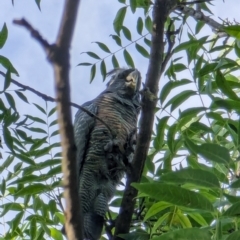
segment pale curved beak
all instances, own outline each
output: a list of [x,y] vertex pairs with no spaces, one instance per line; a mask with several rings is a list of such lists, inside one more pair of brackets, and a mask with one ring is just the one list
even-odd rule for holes
[[138,70],[135,70],[131,72],[126,78],[126,86],[131,88],[135,90],[136,90],[137,85],[139,76],[139,74]]

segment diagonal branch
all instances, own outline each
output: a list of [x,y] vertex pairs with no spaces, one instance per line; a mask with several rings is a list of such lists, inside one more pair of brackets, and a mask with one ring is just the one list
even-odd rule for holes
[[[25,90],[31,91],[33,93],[40,97],[46,101],[53,102],[57,102],[57,99],[56,99],[52,97],[42,93],[33,88],[26,85],[22,84],[17,81],[13,79],[11,79],[11,83],[12,83],[21,88]],[[100,118],[85,108],[75,103],[71,102],[67,103],[71,106],[81,110],[89,115],[89,116],[94,118],[104,124],[108,130],[112,139],[114,138],[114,133],[112,130],[103,119]],[[0,75],[6,77],[6,74],[1,71],[0,70]]]
[[219,32],[224,32],[223,27],[223,25],[217,22],[211,18],[205,15],[200,11],[199,10],[195,10],[192,8],[186,6],[180,5],[179,5],[177,9],[178,10],[183,13],[187,15],[192,16],[195,20],[199,21],[199,20],[204,22],[215,30],[215,31]]
[[[142,112],[140,120],[140,126],[134,158],[133,163],[130,170],[127,174],[127,179],[126,186],[119,213],[118,217],[116,221],[115,230],[115,235],[113,239],[116,240],[122,239],[117,235],[121,234],[125,234],[129,232],[130,228],[131,221],[134,210],[135,203],[135,199],[137,195],[137,190],[131,186],[131,183],[140,181],[148,151],[151,139],[151,135],[153,126],[156,105],[157,101],[144,96],[142,106]],[[164,25],[169,14],[177,5],[177,0],[156,0],[153,9],[153,21],[152,44],[149,63],[145,85],[154,95],[157,95],[159,82],[162,72],[161,66],[163,62],[164,48]]]
[[65,4],[63,14],[61,20],[58,36],[56,40],[56,44],[52,45],[48,44],[35,29],[23,19],[21,20],[15,20],[15,23],[26,28],[32,35],[44,48],[47,51],[48,57],[53,67],[54,71],[55,86],[57,103],[58,121],[60,127],[60,131],[62,150],[62,165],[63,175],[64,195],[66,203],[66,208],[65,217],[66,221],[65,226],[66,233],[69,240],[83,240],[83,224],[80,213],[81,209],[78,193],[78,178],[76,169],[77,165],[76,160],[76,147],[74,142],[74,138],[71,113],[71,110],[69,105],[70,99],[69,73],[70,67],[70,57],[69,52],[71,43],[80,0],[65,0]]

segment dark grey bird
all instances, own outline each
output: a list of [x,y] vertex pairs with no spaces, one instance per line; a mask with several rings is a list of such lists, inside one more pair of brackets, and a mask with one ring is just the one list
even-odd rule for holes
[[84,238],[90,240],[96,240],[100,238],[104,223],[105,214],[108,209],[108,203],[114,195],[115,189],[123,177],[128,163],[132,160],[136,138],[137,120],[140,109],[139,89],[141,84],[141,77],[139,71],[135,69],[114,69],[108,75],[112,77],[107,84],[107,88],[97,97],[93,100],[81,105],[86,109],[105,122],[100,121],[96,118],[81,110],[78,111],[75,117],[74,127],[75,141],[77,149],[77,159],[79,178],[79,194],[82,205],[82,209],[84,225]]

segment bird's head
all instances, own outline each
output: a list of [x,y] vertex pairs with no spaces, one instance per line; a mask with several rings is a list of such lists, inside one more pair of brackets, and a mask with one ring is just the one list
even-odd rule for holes
[[132,69],[115,69],[107,74],[112,76],[110,80],[107,85],[107,91],[118,92],[124,95],[134,96],[139,90],[140,89],[141,81],[141,77],[140,72],[136,69],[130,68]]

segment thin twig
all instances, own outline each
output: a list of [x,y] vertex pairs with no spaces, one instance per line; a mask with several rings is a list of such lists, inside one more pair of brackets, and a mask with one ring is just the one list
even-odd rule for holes
[[13,23],[17,25],[21,26],[25,28],[29,31],[31,35],[36,41],[40,43],[40,44],[45,50],[49,50],[51,47],[51,45],[47,42],[48,41],[44,39],[39,32],[32,27],[30,23],[29,23],[23,18],[21,19],[17,19],[13,20]]
[[[216,31],[219,32],[224,33],[223,26],[223,25],[217,22],[209,17],[205,15],[200,11],[197,11],[192,8],[190,8],[181,4],[177,8],[177,10],[187,15],[192,16],[195,20],[199,21],[199,20],[204,22],[211,27]],[[226,32],[225,35],[227,36]]]
[[[24,85],[13,79],[11,79],[11,82],[17,86],[25,90],[31,91],[33,93],[40,97],[46,101],[53,102],[57,102],[57,99],[54,98],[38,91],[33,88],[30,87],[26,85]],[[69,106],[70,104],[71,106],[81,110],[89,115],[89,116],[94,118],[104,124],[108,130],[110,134],[112,139],[114,138],[114,133],[104,120],[103,120],[97,116],[96,115],[85,108],[75,103],[71,102],[69,102]],[[0,70],[0,75],[6,77],[6,74],[1,71]]]
[[171,36],[179,33],[181,28],[181,27],[175,31],[171,31],[171,27],[173,23],[173,21],[171,20],[168,27],[166,34],[166,36],[168,43],[168,49],[164,59],[162,63],[161,69],[162,73],[165,71],[166,66],[173,54],[173,51],[172,50],[175,43],[175,38],[171,39]]

